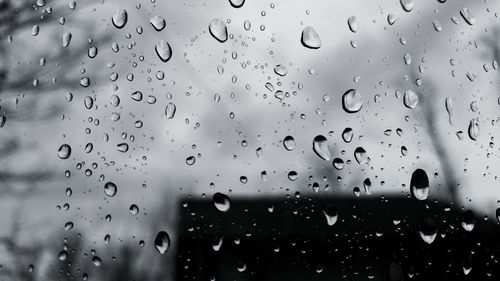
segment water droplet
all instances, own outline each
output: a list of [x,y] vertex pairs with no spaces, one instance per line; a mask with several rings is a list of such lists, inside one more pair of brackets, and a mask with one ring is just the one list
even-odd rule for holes
[[102,261],[98,256],[94,256],[92,259],[92,263],[97,267],[100,267],[102,263]]
[[287,72],[287,70],[286,66],[279,64],[274,67],[274,72],[278,75],[284,77],[282,76],[286,76]]
[[141,101],[143,98],[143,96],[142,92],[138,91],[136,91],[131,94],[131,98],[136,101]]
[[351,32],[355,33],[357,32],[359,28],[357,20],[355,16],[352,16],[348,18],[348,26]]
[[464,8],[460,10],[460,14],[467,24],[472,25],[474,24],[476,20],[471,10],[467,8]]
[[116,146],[118,151],[122,152],[123,153],[127,152],[129,148],[129,145],[126,143],[121,143]]
[[317,135],[313,140],[313,150],[318,156],[324,160],[329,161],[331,158],[331,154],[329,150],[329,147],[327,138],[322,135]]
[[409,12],[413,10],[414,6],[414,4],[412,0],[400,0],[400,3],[404,11]]
[[237,8],[238,8],[242,7],[245,2],[245,0],[229,0],[230,3],[232,7]]
[[333,161],[333,165],[335,169],[340,170],[342,170],[344,166],[344,161],[340,158],[335,158]]
[[477,141],[478,138],[480,133],[479,124],[477,119],[472,119],[469,124],[468,131],[469,136],[471,140],[476,141]]
[[112,182],[107,182],[104,186],[104,192],[107,196],[112,197],[114,197],[116,195],[117,191],[117,185]]
[[135,215],[137,215],[139,212],[139,208],[136,204],[132,204],[129,208],[129,210],[130,214]]
[[150,19],[150,22],[153,27],[156,31],[161,31],[165,28],[166,24],[166,22],[164,18],[160,16],[154,16],[154,17]]
[[165,254],[168,250],[170,246],[170,238],[167,232],[163,231],[161,231],[157,233],[157,234],[154,241],[154,245],[157,250],[160,254]]
[[389,25],[393,25],[395,22],[395,18],[393,14],[388,14],[387,17],[387,21]]
[[338,219],[338,210],[334,207],[325,207],[322,211],[326,218],[328,227],[329,226],[334,226]]
[[466,210],[468,211],[465,211],[462,217],[462,226],[465,231],[469,232],[473,230],[475,226],[475,218],[474,213],[470,210]]
[[63,47],[68,47],[70,43],[72,38],[72,34],[69,32],[67,32],[63,34],[62,43]]
[[442,31],[442,27],[438,20],[433,20],[433,24],[435,31],[440,32]]
[[283,141],[283,144],[286,150],[291,151],[295,148],[295,141],[293,137],[291,136],[286,136]]
[[366,151],[361,147],[357,147],[354,152],[354,154],[355,158],[359,165],[360,164],[366,164],[368,163],[368,159]]
[[358,91],[354,89],[351,89],[344,93],[342,100],[342,106],[344,110],[348,113],[355,113],[360,111],[363,105],[363,101],[362,96]]
[[91,109],[93,106],[93,101],[92,97],[88,96],[85,96],[84,99],[84,104],[87,109]]
[[317,49],[321,47],[321,41],[316,31],[313,27],[309,26],[305,28],[304,28],[302,32],[301,39],[302,46],[312,49]]
[[222,212],[227,212],[230,208],[230,200],[228,196],[224,194],[218,192],[213,195],[213,203],[217,210],[221,211]]
[[445,107],[448,114],[448,120],[450,125],[453,125],[453,99],[451,97],[447,97],[445,100]]
[[0,116],[0,128],[4,127],[6,123],[7,118],[5,117],[7,116],[4,115]]
[[58,256],[58,259],[61,261],[65,261],[68,257],[68,252],[64,250],[60,252]]
[[196,160],[195,156],[190,156],[186,158],[186,164],[190,166],[194,164]]
[[353,137],[353,132],[352,128],[347,127],[347,129],[346,127],[342,133],[342,137],[344,141],[344,142],[348,143],[352,141]]
[[419,224],[418,229],[419,227],[418,233],[421,238],[425,243],[430,244],[434,241],[437,235],[437,228],[435,223],[432,217],[426,216],[419,220]]
[[71,153],[71,147],[67,144],[62,144],[58,150],[58,155],[60,159],[68,159],[70,157]]
[[92,48],[91,46],[88,50],[88,54],[89,58],[95,58],[97,56],[98,52],[98,51],[97,47],[92,46]]
[[168,119],[170,119],[174,118],[176,111],[176,105],[172,103],[170,103],[166,106],[165,110],[165,114]]
[[427,199],[430,190],[428,177],[425,171],[421,169],[418,169],[413,172],[410,182],[410,190],[413,197],[419,200],[423,200]]
[[222,43],[224,43],[228,38],[228,33],[227,28],[224,22],[220,19],[213,19],[209,24],[209,31],[212,36],[217,40]]
[[419,101],[419,96],[415,92],[411,90],[406,90],[403,97],[403,102],[406,107],[412,109],[416,107]]
[[172,55],[172,50],[168,42],[164,40],[160,40],[155,46],[155,50],[158,56],[162,62],[167,62],[171,59]]
[[365,192],[365,194],[370,195],[371,195],[371,190],[372,184],[370,179],[368,178],[367,178],[363,181],[363,185]]
[[128,15],[126,10],[122,9],[118,9],[113,15],[112,18],[112,22],[115,27],[119,29],[123,28],[126,24],[128,19]]

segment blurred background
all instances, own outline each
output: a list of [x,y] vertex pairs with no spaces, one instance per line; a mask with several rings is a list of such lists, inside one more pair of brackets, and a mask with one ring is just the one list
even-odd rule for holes
[[[453,215],[440,225],[454,221],[459,230],[468,232],[477,220],[486,224],[472,244],[481,243],[481,234],[492,234],[500,220],[499,159],[498,153],[500,94],[500,29],[498,0],[478,1],[414,0],[342,1],[228,0],[218,1],[0,0],[0,223],[0,280],[170,280],[174,279],[247,280],[271,278],[262,274],[251,277],[203,275],[188,278],[180,261],[198,256],[196,248],[183,247],[195,234],[212,243],[211,235],[235,234],[240,216],[249,219],[264,201],[264,210],[291,200],[306,208],[312,201],[336,205],[335,211],[317,211],[324,235],[336,235],[328,226],[335,226],[334,219],[353,217],[351,206],[363,203],[376,214],[379,202],[391,197],[396,206],[409,204],[395,213],[411,222],[405,232],[423,235],[424,244],[432,245],[437,232],[443,240],[445,231],[419,230],[432,224],[426,219],[410,214],[423,212],[441,222],[438,210],[450,209]],[[342,277],[347,280],[365,280],[387,276],[373,269],[368,274]],[[468,260],[460,257],[459,276],[468,276]],[[309,216],[307,211],[286,207],[282,214]],[[228,229],[198,233],[196,229],[211,229],[229,222]],[[240,262],[226,271],[248,273]],[[201,258],[191,268],[200,268],[214,257]],[[233,211],[236,202],[244,202],[246,213]],[[290,235],[304,230],[297,220],[290,231]],[[322,235],[308,237],[322,248]],[[460,232],[449,248],[461,243],[464,234]],[[500,244],[493,239],[489,245],[498,251]],[[407,280],[397,274],[386,280]],[[345,233],[357,233],[346,223]],[[394,227],[393,218],[384,218]],[[248,236],[250,229],[238,234]]]

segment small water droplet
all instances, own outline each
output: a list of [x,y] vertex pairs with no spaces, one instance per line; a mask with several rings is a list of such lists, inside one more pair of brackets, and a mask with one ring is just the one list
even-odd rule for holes
[[461,224],[464,230],[468,232],[472,231],[474,229],[475,225],[475,218],[474,213],[470,210],[466,210],[468,211],[465,211],[462,217],[462,222]]
[[116,146],[118,151],[122,152],[123,153],[127,152],[129,148],[129,145],[126,143],[121,143]]
[[418,229],[419,227],[418,233],[421,238],[425,243],[430,244],[434,241],[437,235],[437,229],[436,225],[434,221],[431,217],[427,216],[420,218]]
[[403,102],[406,107],[412,109],[416,107],[419,101],[419,97],[418,94],[411,90],[406,90],[403,97]]
[[72,34],[69,32],[67,32],[63,34],[62,43],[63,47],[68,47],[70,43],[72,38]]
[[237,8],[238,8],[242,7],[245,2],[245,0],[229,0],[230,3],[232,7]]
[[335,225],[338,219],[338,212],[337,208],[333,207],[325,207],[322,211],[326,218],[328,227],[329,226],[331,226]]
[[476,20],[472,12],[469,8],[464,8],[460,10],[460,14],[467,24],[472,25],[474,24]]
[[168,119],[170,119],[174,118],[176,111],[176,105],[174,103],[170,103],[166,106],[165,110],[165,114]]
[[368,159],[367,154],[364,148],[360,147],[357,147],[354,152],[354,154],[355,158],[359,165],[360,164],[366,164],[368,163]]
[[468,131],[469,136],[471,140],[476,141],[478,139],[480,132],[479,124],[477,119],[472,119],[469,124]]

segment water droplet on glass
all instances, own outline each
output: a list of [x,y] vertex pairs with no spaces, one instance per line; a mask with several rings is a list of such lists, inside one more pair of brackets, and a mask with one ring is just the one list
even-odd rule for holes
[[461,224],[464,230],[468,232],[472,231],[474,229],[475,225],[475,218],[474,213],[470,210],[466,210],[468,211],[465,211],[462,217],[462,222]]
[[412,0],[400,0],[400,3],[404,11],[409,12],[413,10],[414,6],[414,4]]
[[353,132],[352,128],[347,127],[347,129],[346,127],[342,133],[342,137],[344,141],[344,142],[348,143],[352,141],[353,137]]
[[102,263],[102,261],[98,256],[94,256],[92,259],[92,263],[97,267],[100,267]]
[[154,245],[157,250],[160,254],[165,254],[168,250],[170,246],[170,238],[167,232],[163,231],[161,231],[157,233],[157,234],[154,241]]
[[160,16],[155,16],[151,18],[150,21],[151,24],[156,31],[161,31],[165,28],[166,24],[166,22],[164,18]]
[[466,22],[467,24],[472,25],[474,24],[476,20],[473,14],[470,9],[466,8],[464,8],[460,10],[460,13],[462,17]]
[[327,138],[322,135],[317,135],[313,140],[313,150],[318,156],[324,160],[329,161],[331,158],[331,154],[329,150],[329,147]]
[[65,261],[68,257],[68,252],[64,250],[60,252],[58,256],[58,259],[61,261]]
[[229,0],[230,3],[232,7],[237,8],[238,8],[242,7],[245,2],[245,0]]
[[406,107],[412,109],[416,107],[419,101],[419,97],[418,94],[411,90],[406,90],[403,97],[403,102]]
[[98,52],[98,51],[97,47],[93,46],[88,49],[88,54],[89,58],[95,58],[97,56]]
[[172,103],[170,103],[166,106],[165,110],[165,114],[168,119],[170,119],[174,118],[176,111],[176,105]]
[[388,14],[387,17],[387,21],[389,25],[393,25],[395,22],[395,18],[393,14]]
[[91,109],[93,106],[93,101],[92,97],[88,96],[87,96],[85,97],[84,98],[84,104],[87,109]]
[[227,212],[230,208],[230,200],[228,196],[224,194],[218,192],[213,195],[213,203],[217,210],[221,211],[222,212]]
[[129,210],[130,214],[135,215],[137,215],[139,212],[139,208],[136,204],[132,204],[129,208]]
[[448,114],[448,120],[450,125],[453,125],[453,99],[451,97],[447,97],[445,100],[445,107]]
[[107,196],[112,197],[114,197],[116,195],[117,191],[117,185],[112,182],[107,182],[104,186],[104,192]]
[[422,218],[421,218],[419,222],[418,231],[419,235],[424,242],[428,244],[432,244],[435,239],[437,235],[437,229],[436,225],[434,221],[431,217],[427,216],[426,216]]
[[356,33],[358,31],[359,27],[357,22],[357,18],[354,16],[352,16],[348,18],[348,26],[351,32]]
[[286,150],[291,151],[295,148],[295,141],[293,137],[291,136],[286,136],[283,141],[283,144]]
[[342,100],[342,106],[344,110],[348,113],[355,113],[360,111],[363,105],[363,101],[362,96],[358,91],[354,89],[351,89],[344,93]]
[[469,136],[471,140],[476,141],[477,141],[478,138],[480,133],[479,124],[477,119],[472,119],[469,124],[468,131]]
[[309,27],[304,28],[302,32],[301,38],[301,42],[303,46],[311,49],[317,49],[321,47],[321,41],[316,31],[313,27],[307,26]]
[[60,159],[68,159],[70,157],[71,153],[71,147],[67,144],[62,144],[58,150],[58,155]]
[[158,56],[162,62],[167,62],[171,59],[172,55],[172,50],[168,42],[164,40],[160,40],[155,46],[155,50]]
[[196,160],[195,156],[190,156],[188,157],[187,157],[185,161],[186,161],[186,164],[190,166],[194,164]]
[[410,190],[413,197],[419,200],[424,200],[428,197],[430,189],[428,177],[425,171],[421,169],[418,169],[413,172],[410,182]]
[[359,165],[360,164],[366,164],[368,163],[368,159],[366,151],[361,147],[357,147],[354,152],[354,154],[355,158]]
[[344,166],[344,161],[340,158],[335,158],[333,161],[333,165],[335,169],[340,170],[342,170]]
[[334,226],[338,219],[338,211],[336,208],[332,207],[325,207],[322,211],[326,218],[328,227],[329,226]]
[[126,24],[128,19],[128,15],[126,10],[122,9],[118,9],[113,15],[112,18],[112,22],[115,27],[119,29],[123,28]]
[[281,76],[285,76],[287,74],[287,70],[286,66],[279,64],[274,67],[274,71],[277,75]]
[[212,36],[217,40],[222,43],[224,43],[228,38],[228,33],[227,28],[224,22],[220,19],[213,19],[209,24],[209,31]]
[[123,153],[127,152],[129,148],[129,145],[126,143],[121,143],[116,146],[118,151],[122,152]]
[[67,32],[63,34],[62,43],[63,47],[68,47],[70,43],[72,38],[72,34],[69,32]]

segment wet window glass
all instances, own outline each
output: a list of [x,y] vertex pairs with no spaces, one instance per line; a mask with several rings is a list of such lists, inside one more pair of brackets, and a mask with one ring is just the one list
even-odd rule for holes
[[500,123],[500,2],[496,0],[348,0],[341,1],[235,0],[207,1],[195,0],[0,0],[0,269],[0,280],[228,280],[498,280],[500,276]]

